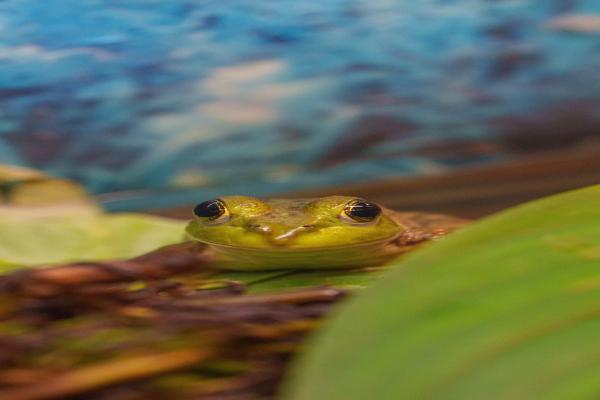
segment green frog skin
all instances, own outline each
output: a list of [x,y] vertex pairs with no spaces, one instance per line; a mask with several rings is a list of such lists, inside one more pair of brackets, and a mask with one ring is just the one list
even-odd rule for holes
[[358,198],[346,196],[332,196],[309,199],[262,199],[246,196],[226,196],[198,204],[194,210],[195,218],[188,224],[186,231],[189,238],[205,244],[206,250],[214,253],[217,268],[236,270],[326,269],[364,267],[381,265],[398,255],[397,238],[411,232],[399,220],[395,212]]

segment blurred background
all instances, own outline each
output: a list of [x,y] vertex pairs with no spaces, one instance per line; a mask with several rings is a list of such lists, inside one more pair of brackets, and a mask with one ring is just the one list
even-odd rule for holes
[[0,163],[36,168],[55,176],[79,181],[110,210],[158,210],[169,215],[188,215],[190,204],[223,194],[288,195],[356,194],[378,200],[389,206],[479,216],[534,197],[600,181],[600,1],[592,0],[263,1],[153,0],[124,1],[36,0],[7,0],[0,2]]

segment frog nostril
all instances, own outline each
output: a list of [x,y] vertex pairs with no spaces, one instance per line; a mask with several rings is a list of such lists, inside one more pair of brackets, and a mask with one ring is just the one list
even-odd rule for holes
[[267,233],[271,232],[271,228],[270,227],[266,225],[256,224],[250,224],[248,227],[250,230]]

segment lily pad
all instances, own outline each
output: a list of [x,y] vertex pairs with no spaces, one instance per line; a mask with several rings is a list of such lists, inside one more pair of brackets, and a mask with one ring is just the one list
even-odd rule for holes
[[35,217],[3,217],[0,221],[0,272],[4,272],[17,266],[30,266],[86,260],[96,260],[133,257],[155,249],[164,245],[182,241],[185,222],[139,214],[96,214],[39,216]]
[[437,243],[407,256],[359,295],[344,305],[328,327],[319,333],[305,355],[291,372],[283,398],[287,400],[418,399],[591,399],[600,396],[600,347],[598,343],[600,328],[600,186],[594,186],[526,204],[485,219]]
[[161,246],[181,241],[183,237],[184,222],[139,214],[105,214],[81,185],[71,181],[51,177],[32,169],[0,164],[0,273],[19,267],[87,260],[87,261],[137,256]]

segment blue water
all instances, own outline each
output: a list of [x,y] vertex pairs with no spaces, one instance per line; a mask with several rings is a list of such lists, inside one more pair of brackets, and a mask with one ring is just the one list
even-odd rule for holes
[[[236,193],[266,193],[349,182],[369,181],[383,177],[441,172],[455,168],[498,161],[515,156],[503,137],[517,125],[516,135],[528,135],[527,126],[532,126],[538,143],[557,132],[536,128],[538,122],[576,108],[577,118],[600,125],[600,29],[557,29],[553,23],[570,15],[600,15],[600,0],[559,0],[349,1],[156,1],[6,0],[0,3],[0,162],[30,166],[83,182],[93,193],[124,192],[106,204],[115,209],[170,205],[216,194]],[[465,143],[479,143],[478,151],[461,151]]]

